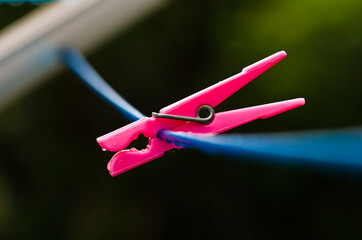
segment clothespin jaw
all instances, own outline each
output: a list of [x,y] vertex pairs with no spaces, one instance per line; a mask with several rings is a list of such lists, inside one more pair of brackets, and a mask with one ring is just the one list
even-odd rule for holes
[[[158,133],[163,129],[201,134],[211,136],[260,118],[264,119],[295,108],[304,105],[305,101],[301,98],[235,110],[217,113],[214,113],[213,108],[215,107],[241,88],[271,67],[286,56],[285,52],[281,51],[247,67],[240,73],[166,107],[160,110],[160,113],[153,113],[153,117],[146,117],[98,138],[97,141],[103,149],[111,151],[119,151],[111,160],[108,165],[108,169],[111,175],[115,176],[152,160],[161,156],[167,151],[173,148],[178,148],[173,144],[165,141],[157,137]],[[137,149],[123,150],[132,140],[136,139],[142,133],[145,137],[149,137],[149,144],[144,150],[138,151]],[[199,117],[199,112],[201,108],[205,108],[209,110],[209,115],[206,120]]]

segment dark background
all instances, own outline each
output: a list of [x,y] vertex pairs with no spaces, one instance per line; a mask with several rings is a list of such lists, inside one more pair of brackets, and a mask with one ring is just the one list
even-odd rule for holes
[[[113,109],[98,98],[67,70],[53,78],[15,102],[0,113],[0,239],[269,239],[362,239],[362,180],[345,174],[329,174],[319,170],[301,169],[262,165],[246,159],[231,160],[220,156],[208,156],[194,150],[180,150],[114,178],[109,176],[105,166],[113,153],[102,152],[94,138],[128,123]],[[286,50],[288,57],[223,103],[216,111],[227,110],[305,96],[307,103],[303,107],[266,120],[259,120],[230,131],[238,133],[287,131],[336,128],[361,124],[362,0],[274,0],[240,0],[206,1],[181,0],[171,1],[161,9],[86,57],[110,84],[137,108],[146,115],[238,72],[244,67],[277,51]],[[26,4],[18,7],[0,5],[0,26],[4,27],[35,7]]]

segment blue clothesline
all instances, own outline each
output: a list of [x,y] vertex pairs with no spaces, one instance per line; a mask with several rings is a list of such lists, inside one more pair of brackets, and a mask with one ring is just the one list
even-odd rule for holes
[[119,111],[123,117],[130,121],[135,121],[144,117],[146,117],[130,104],[116,92],[113,88],[108,85],[105,81],[94,69],[87,61],[82,55],[79,51],[73,48],[68,47],[60,50],[60,56],[63,62],[92,90],[96,93],[102,98],[109,103]]
[[196,149],[210,155],[222,154],[234,158],[238,158],[243,157],[249,159],[257,159],[261,162],[274,164],[291,165],[299,167],[327,167],[331,169],[356,170],[362,170],[362,128],[347,128],[336,130],[320,130],[297,132],[274,133],[252,134],[224,134],[211,137],[205,137],[179,132],[164,131],[159,134],[161,138],[173,142],[178,146]]
[[[220,135],[212,137],[201,137],[196,135],[165,130],[159,133],[159,137],[169,142],[173,142],[178,146],[197,149],[208,154],[221,154],[233,157],[243,157],[257,159],[262,162],[295,165],[295,166],[320,167],[336,167],[346,169],[357,169],[362,170],[362,128],[328,131],[309,131],[290,133],[256,134],[234,135]],[[124,99],[113,89],[109,86],[76,49],[70,48],[63,48],[60,55],[64,63],[82,80],[94,91],[100,96],[120,111],[123,116],[130,121],[135,121],[145,116],[137,110]]]

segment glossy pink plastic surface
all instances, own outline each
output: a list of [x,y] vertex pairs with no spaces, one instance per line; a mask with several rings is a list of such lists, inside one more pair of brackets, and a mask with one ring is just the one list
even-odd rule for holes
[[[224,112],[216,113],[212,122],[206,125],[195,122],[187,122],[179,120],[165,119],[152,117],[150,118],[146,117],[96,139],[102,148],[111,151],[121,151],[114,155],[108,165],[108,169],[111,175],[114,176],[157,158],[163,155],[164,152],[176,147],[174,144],[170,144],[156,137],[158,132],[162,129],[195,133],[200,134],[214,135],[228,130],[259,118],[264,119],[289,110],[304,105],[305,102],[303,98],[290,100],[246,108]],[[215,107],[234,93],[285,57],[286,53],[283,51],[277,53],[247,67],[240,73],[166,107],[160,110],[161,113],[184,116],[195,117],[198,108],[203,105],[207,105]],[[145,137],[149,137],[149,144],[146,149],[139,151],[137,149],[123,150],[142,133]]]

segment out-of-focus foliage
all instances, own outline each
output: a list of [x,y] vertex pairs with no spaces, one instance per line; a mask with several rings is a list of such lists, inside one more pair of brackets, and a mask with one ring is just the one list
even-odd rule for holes
[[[192,150],[178,151],[115,178],[108,176],[105,166],[112,154],[101,152],[94,138],[128,123],[113,109],[99,99],[68,71],[47,82],[0,113],[0,239],[198,239],[202,238],[235,239],[361,239],[362,209],[362,186],[359,177],[330,175],[325,172],[266,166],[204,155]],[[274,0],[241,1],[234,0],[212,1],[179,0],[170,2],[163,8],[89,56],[90,61],[106,80],[128,100],[147,115],[175,101],[236,73],[249,64],[280,50],[287,51],[288,57],[218,107],[218,111],[238,108],[297,97],[305,97],[307,102],[305,106],[273,118],[254,122],[236,129],[232,132],[267,132],[340,127],[361,124],[362,48],[362,0]],[[28,5],[13,7],[0,5],[0,25],[5,26],[33,7]]]

